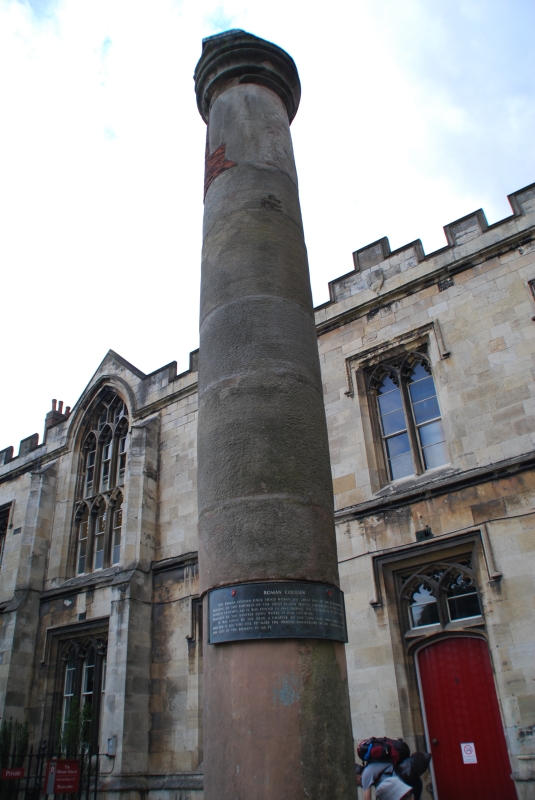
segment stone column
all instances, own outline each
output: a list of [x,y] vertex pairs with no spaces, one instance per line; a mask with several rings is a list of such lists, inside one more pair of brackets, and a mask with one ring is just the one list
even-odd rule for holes
[[[309,581],[339,585],[333,509],[332,484],[316,334],[294,159],[289,127],[300,101],[300,84],[294,61],[279,47],[239,30],[207,38],[195,74],[198,108],[208,127],[207,133],[200,328],[198,451],[199,551],[201,594],[217,587],[261,581]],[[205,800],[343,799],[356,797],[344,644],[320,639],[287,638],[207,644],[204,650],[204,746]]]

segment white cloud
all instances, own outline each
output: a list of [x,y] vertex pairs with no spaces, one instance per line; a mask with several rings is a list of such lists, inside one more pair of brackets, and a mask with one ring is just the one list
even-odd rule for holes
[[491,221],[509,213],[505,195],[535,179],[535,161],[529,149],[533,127],[533,56],[528,44],[530,6],[523,0],[496,3],[411,0],[333,0],[330,4],[279,0],[264,5],[247,0],[150,0],[40,1],[0,0],[0,216],[2,223],[0,259],[3,269],[3,406],[0,449],[39,429],[53,396],[73,404],[110,346],[147,373],[175,358],[185,370],[188,351],[197,347],[197,328],[205,127],[196,110],[192,74],[201,50],[201,38],[229,27],[241,27],[285,47],[297,62],[304,90],[293,132],[315,301],[327,300],[327,282],[352,268],[351,251],[387,234],[394,248],[420,236],[428,252],[445,244],[441,226],[483,205]]

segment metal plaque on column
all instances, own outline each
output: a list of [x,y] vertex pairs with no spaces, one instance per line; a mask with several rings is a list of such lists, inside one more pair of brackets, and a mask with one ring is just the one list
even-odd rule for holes
[[343,593],[338,588],[324,584],[293,582],[267,582],[242,584],[211,590],[208,594],[208,610],[209,620],[208,643],[215,644],[233,641],[256,639],[299,638],[316,638],[347,642],[347,628]]

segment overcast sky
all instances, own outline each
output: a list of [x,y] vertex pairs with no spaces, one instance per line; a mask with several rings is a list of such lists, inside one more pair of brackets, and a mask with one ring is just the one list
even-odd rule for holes
[[204,37],[231,28],[241,28],[283,46],[297,62],[303,89],[301,106],[292,127],[315,304],[328,300],[328,281],[352,269],[352,252],[386,234],[393,249],[420,237],[427,253],[446,245],[442,226],[482,206],[491,224],[511,213],[506,196],[535,180],[535,59],[534,55],[535,5],[532,0],[332,0],[326,3],[301,0],[63,0],[0,0],[0,250],[2,307],[0,450],[42,429],[52,396],[73,406],[110,347],[147,373],[175,359],[180,372],[188,368],[188,352],[198,347],[198,313],[205,128],[196,108],[192,76]]

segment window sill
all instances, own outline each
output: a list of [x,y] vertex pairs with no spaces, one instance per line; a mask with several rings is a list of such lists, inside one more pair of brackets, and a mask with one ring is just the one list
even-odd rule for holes
[[391,481],[372,496],[375,498],[380,498],[422,486],[437,481],[461,471],[455,468],[450,463],[427,471],[419,475],[413,475]]
[[444,626],[439,623],[432,625],[424,626],[409,629],[405,634],[405,639],[412,639],[423,638],[427,636],[441,632],[449,632],[466,630],[476,627],[480,628],[485,626],[484,617],[480,616],[458,620],[451,622]]
[[59,585],[46,590],[42,596],[47,598],[75,592],[85,589],[95,585],[107,582],[111,582],[121,570],[121,566],[114,566],[91,573],[87,573],[68,579]]
[[430,634],[434,634],[443,630],[441,623],[431,625],[423,626],[416,628],[412,628],[408,630],[405,634],[405,638],[411,639],[412,638],[420,638]]
[[445,626],[445,630],[447,631],[463,629],[474,627],[479,627],[484,626],[484,619],[482,615],[466,618],[453,621],[449,623]]

